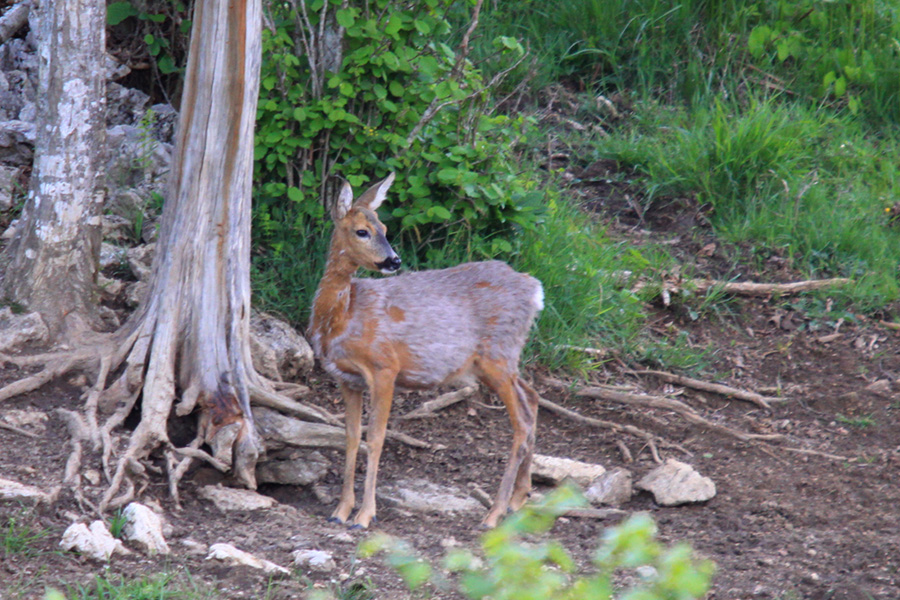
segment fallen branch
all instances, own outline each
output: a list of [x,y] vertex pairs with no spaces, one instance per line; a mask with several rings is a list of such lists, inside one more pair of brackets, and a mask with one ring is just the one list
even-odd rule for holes
[[0,421],[0,429],[4,429],[21,435],[35,439],[39,438],[40,436],[10,424]]
[[853,280],[846,278],[830,278],[832,279],[809,280],[787,283],[728,282],[719,280],[705,279],[689,279],[684,282],[694,286],[697,291],[706,291],[714,287],[724,292],[738,295],[757,296],[763,296],[775,294],[782,295],[789,295],[850,284]]
[[575,395],[613,401],[628,405],[670,410],[678,414],[687,421],[735,438],[744,441],[762,440],[767,441],[784,440],[784,436],[780,434],[756,434],[740,431],[712,422],[699,415],[693,408],[679,401],[663,397],[621,392],[595,387],[582,387],[575,391]]
[[744,401],[750,402],[760,407],[771,411],[770,403],[786,401],[782,398],[761,395],[754,392],[738,389],[727,385],[708,382],[666,372],[654,370],[633,371],[637,375],[651,375],[668,382],[698,390],[711,392]]
[[590,518],[600,520],[624,515],[628,514],[628,511],[611,508],[604,509],[592,508],[573,508],[566,511],[561,515],[565,517],[582,518]]
[[406,420],[432,417],[436,416],[436,412],[452,405],[472,395],[476,391],[476,387],[472,386],[466,386],[466,387],[446,393],[432,400],[426,402],[412,411],[399,417],[400,420]]
[[625,433],[639,438],[650,444],[657,442],[664,446],[676,449],[688,456],[694,456],[691,452],[679,445],[657,437],[650,433],[630,425],[622,425],[612,422],[584,416],[576,412],[558,405],[551,401],[541,398],[539,402],[539,406],[557,414],[578,422],[601,428],[609,429],[621,433]]
[[884,327],[894,330],[900,330],[900,323],[892,322],[882,320],[878,320],[878,324]]
[[249,389],[252,404],[274,409],[284,413],[298,416],[307,419],[332,425],[340,425],[340,421],[337,417],[318,407],[292,399],[265,389],[261,386],[250,384]]

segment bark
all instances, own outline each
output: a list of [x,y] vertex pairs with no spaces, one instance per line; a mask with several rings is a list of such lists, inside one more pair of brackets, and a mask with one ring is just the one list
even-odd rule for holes
[[96,266],[100,242],[100,214],[103,200],[101,167],[105,145],[105,84],[103,62],[105,47],[105,2],[101,0],[59,0],[54,2],[41,2],[32,13],[32,27],[39,41],[39,59],[38,106],[34,164],[28,198],[16,235],[0,259],[0,264],[8,265],[0,291],[0,296],[20,303],[41,314],[54,338],[99,325],[94,300]]
[[[260,446],[250,410],[250,388],[267,386],[253,369],[249,344],[250,293],[250,209],[253,137],[261,55],[261,0],[202,0],[196,4],[185,86],[168,197],[163,212],[158,249],[154,259],[148,297],[122,330],[122,346],[128,353],[126,372],[107,392],[116,402],[136,394],[143,378],[140,421],[127,452],[121,457],[109,491],[100,507],[114,507],[122,502],[113,498],[134,459],[142,458],[159,445],[169,445],[165,427],[177,397],[181,399],[174,411],[184,415],[199,407],[200,434],[194,445],[210,444],[215,459],[231,467],[238,481],[255,488],[254,469]],[[183,474],[184,464],[174,469]]]

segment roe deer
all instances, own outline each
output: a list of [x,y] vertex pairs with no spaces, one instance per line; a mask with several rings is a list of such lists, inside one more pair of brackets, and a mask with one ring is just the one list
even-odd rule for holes
[[499,396],[508,410],[513,430],[512,447],[496,498],[482,524],[493,528],[508,509],[518,509],[525,501],[531,489],[530,475],[539,397],[532,387],[518,375],[519,356],[535,316],[543,307],[543,289],[538,279],[519,273],[500,261],[468,263],[447,269],[413,272],[382,279],[353,279],[359,267],[389,273],[397,272],[402,262],[385,238],[386,229],[375,213],[395,178],[393,173],[353,201],[353,191],[346,182],[330,212],[335,224],[325,271],[315,297],[310,326],[311,342],[325,369],[338,380],[346,409],[346,460],[340,501],[330,520],[346,523],[355,505],[354,478],[361,433],[362,393],[369,389],[371,413],[367,435],[368,457],[362,504],[351,525],[367,528],[376,515],[375,485],[395,386],[410,389],[427,389],[456,380],[477,378]]

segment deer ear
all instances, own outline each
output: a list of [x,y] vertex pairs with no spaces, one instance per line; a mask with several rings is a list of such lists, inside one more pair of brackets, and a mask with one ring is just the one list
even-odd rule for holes
[[385,199],[388,191],[395,179],[395,173],[391,172],[384,180],[374,185],[363,193],[357,201],[357,203],[362,205],[375,212]]
[[342,219],[346,216],[353,204],[353,193],[352,188],[348,182],[344,182],[340,192],[337,197],[336,197],[331,209],[331,216],[334,221],[338,221]]

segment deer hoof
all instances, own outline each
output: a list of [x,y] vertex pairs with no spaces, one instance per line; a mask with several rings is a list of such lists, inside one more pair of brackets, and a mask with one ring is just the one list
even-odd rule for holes
[[343,520],[335,516],[332,516],[327,519],[328,524],[329,523],[342,524],[346,523]]

